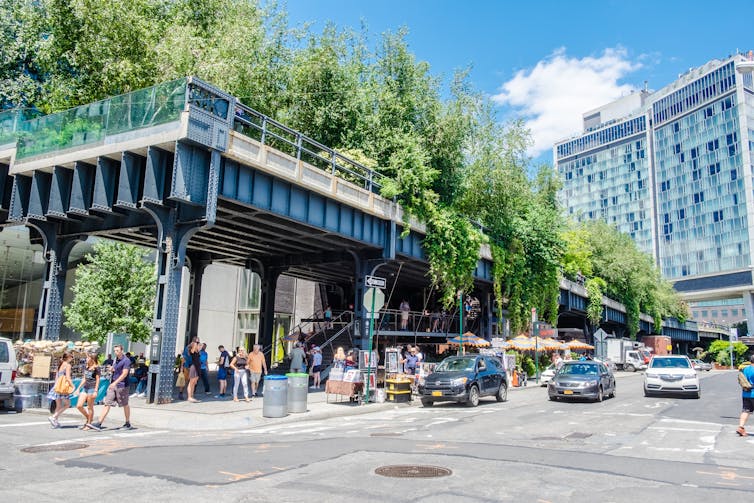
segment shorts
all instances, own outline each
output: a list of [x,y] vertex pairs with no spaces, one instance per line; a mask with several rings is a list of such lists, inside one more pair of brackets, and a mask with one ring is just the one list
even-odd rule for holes
[[743,406],[742,407],[742,412],[749,413],[754,413],[754,397],[742,397]]
[[115,406],[116,404],[121,407],[124,407],[128,405],[129,397],[129,388],[124,386],[125,387],[118,387],[114,388],[108,387],[107,393],[105,398],[103,402],[105,406]]
[[217,376],[218,380],[226,380],[227,378],[227,372],[226,368],[222,367],[220,367],[219,369],[218,367]]
[[88,395],[95,395],[97,392],[97,390],[93,388],[83,388],[81,392],[81,394]]
[[317,365],[312,367],[312,371],[313,373],[317,373],[321,372],[322,367],[321,365]]
[[251,383],[256,384],[260,383],[262,373],[260,372],[250,372],[250,379]]

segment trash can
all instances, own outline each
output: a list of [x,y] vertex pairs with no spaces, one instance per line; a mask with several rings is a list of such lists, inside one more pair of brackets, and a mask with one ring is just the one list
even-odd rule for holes
[[287,411],[290,413],[302,413],[307,411],[307,402],[309,377],[307,373],[287,373],[286,376],[288,378],[287,393]]
[[273,418],[287,416],[287,404],[288,380],[286,376],[282,375],[267,375],[265,378],[266,383],[263,401],[263,416]]

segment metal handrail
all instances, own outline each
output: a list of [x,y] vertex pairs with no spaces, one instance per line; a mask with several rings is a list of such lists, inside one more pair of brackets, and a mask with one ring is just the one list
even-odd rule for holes
[[[387,177],[345,156],[315,140],[237,101],[234,117],[234,130],[258,140],[265,145],[271,144],[269,138],[275,139],[293,148],[297,159],[301,159],[303,153],[318,162],[328,166],[330,173],[334,176],[352,182],[359,181],[362,187],[372,192],[379,193],[384,181]],[[255,129],[260,133],[258,138],[246,133],[247,128]],[[293,136],[287,139],[283,134]],[[272,127],[282,131],[277,133]],[[321,154],[325,153],[327,157]]]

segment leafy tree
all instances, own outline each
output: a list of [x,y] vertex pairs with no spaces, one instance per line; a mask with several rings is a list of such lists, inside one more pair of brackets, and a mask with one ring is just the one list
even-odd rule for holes
[[[704,355],[709,356],[716,362],[721,365],[726,366],[730,366],[730,342],[726,340],[715,340],[710,345],[707,351]],[[747,345],[741,342],[733,342],[733,349],[735,365],[737,365],[744,362],[749,349]]]
[[64,308],[66,326],[81,334],[83,339],[104,343],[109,333],[127,333],[134,342],[148,342],[150,335],[156,282],[154,265],[146,260],[149,251],[132,245],[103,240],[95,243],[93,253],[86,255],[86,263],[77,267],[75,283],[72,288],[74,299],[72,303]]

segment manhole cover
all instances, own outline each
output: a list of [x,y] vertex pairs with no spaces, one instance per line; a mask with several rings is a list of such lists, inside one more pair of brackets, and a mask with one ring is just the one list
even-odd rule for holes
[[389,465],[380,467],[375,470],[376,474],[387,477],[400,478],[427,478],[442,477],[451,475],[452,471],[446,468],[426,465]]
[[21,452],[30,453],[36,453],[56,451],[66,451],[82,449],[87,448],[89,444],[79,443],[63,443],[61,444],[43,445],[26,447],[21,449]]
[[403,433],[391,432],[375,432],[370,434],[371,437],[395,437],[403,435],[401,434]]

